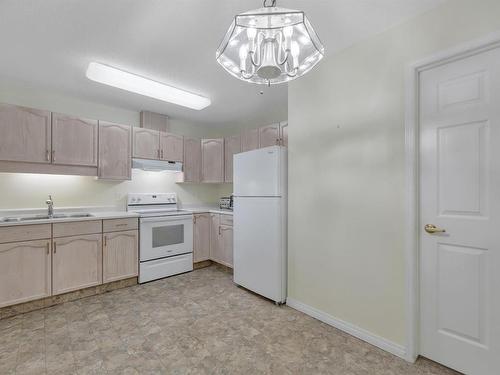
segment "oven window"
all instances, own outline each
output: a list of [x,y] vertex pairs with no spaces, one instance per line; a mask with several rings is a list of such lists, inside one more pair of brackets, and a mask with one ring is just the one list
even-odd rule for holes
[[181,225],[170,225],[158,227],[153,227],[152,232],[153,248],[162,247],[178,244],[184,243],[184,225],[180,224]]

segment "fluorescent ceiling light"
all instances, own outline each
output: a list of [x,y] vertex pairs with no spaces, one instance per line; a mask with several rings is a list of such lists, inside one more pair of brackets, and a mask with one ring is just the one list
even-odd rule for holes
[[205,97],[195,94],[164,84],[130,73],[105,65],[91,61],[87,69],[86,75],[88,79],[101,83],[125,90],[171,103],[197,110],[201,110],[211,104],[211,100]]

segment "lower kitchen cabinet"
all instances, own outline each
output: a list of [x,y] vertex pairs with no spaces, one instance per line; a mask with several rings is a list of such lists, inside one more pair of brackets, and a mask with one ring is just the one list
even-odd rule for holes
[[133,231],[128,231],[108,233],[104,233],[103,256],[103,283],[124,279],[131,277],[138,276],[138,230],[131,230]]
[[220,253],[222,254],[222,258],[220,262],[228,267],[233,268],[233,227],[225,225],[220,225],[220,236],[219,245],[221,249]]
[[210,250],[210,259],[216,262],[231,268],[233,267],[233,227],[226,222],[226,215],[215,214],[211,214]]
[[52,279],[53,295],[60,294],[101,284],[102,284],[102,234],[92,234],[77,236],[60,238],[54,239],[53,244],[52,267]]
[[4,244],[0,244],[0,307],[16,304],[51,296],[51,263],[50,240],[35,240],[31,241]]
[[210,259],[210,242],[211,220],[210,214],[206,213],[200,214],[194,214],[193,217],[194,223],[193,260],[195,263],[198,262],[205,261]]
[[219,240],[220,214],[210,214],[211,221],[210,226],[210,259],[214,261],[219,262],[222,258],[220,250],[221,248],[219,244]]

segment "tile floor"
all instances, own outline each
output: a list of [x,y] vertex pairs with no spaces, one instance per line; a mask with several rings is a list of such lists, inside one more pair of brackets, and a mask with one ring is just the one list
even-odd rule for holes
[[230,274],[213,266],[186,274],[71,302],[0,321],[0,374],[229,374],[337,374],[341,375],[410,374],[432,375],[456,373],[427,360],[419,360],[414,366],[408,363],[288,307],[279,307],[234,285]]

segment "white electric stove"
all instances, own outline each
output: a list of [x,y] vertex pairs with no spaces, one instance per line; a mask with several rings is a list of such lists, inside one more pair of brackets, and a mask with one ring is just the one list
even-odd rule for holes
[[140,215],[139,284],[193,270],[193,220],[192,213],[178,209],[177,198],[175,193],[128,194],[127,211],[134,212]]

